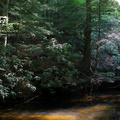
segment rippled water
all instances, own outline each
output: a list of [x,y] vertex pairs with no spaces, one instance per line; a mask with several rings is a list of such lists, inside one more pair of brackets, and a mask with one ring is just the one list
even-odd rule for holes
[[55,98],[55,97],[52,98],[46,97],[46,99],[42,100],[39,101],[39,100],[32,102],[28,104],[24,104],[18,107],[11,108],[2,110],[2,108],[0,112],[0,120],[120,120],[120,94],[119,94],[115,92],[111,92],[106,94],[92,95],[87,95],[81,98],[81,96],[68,97],[64,96],[59,98],[60,97]]

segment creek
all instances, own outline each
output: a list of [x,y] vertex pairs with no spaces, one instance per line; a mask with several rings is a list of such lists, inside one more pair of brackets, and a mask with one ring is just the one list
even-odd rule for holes
[[120,120],[120,95],[119,91],[110,91],[108,92],[104,92],[97,94],[99,93],[92,95],[86,95],[82,96],[78,94],[79,95],[73,95],[69,96],[65,95],[58,97],[50,97],[40,98],[38,99],[22,105],[10,108],[8,108],[4,109],[0,108],[0,120]]

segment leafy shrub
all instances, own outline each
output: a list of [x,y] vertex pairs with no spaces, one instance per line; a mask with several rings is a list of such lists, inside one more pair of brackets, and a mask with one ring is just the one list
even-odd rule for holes
[[[98,50],[98,59],[97,57],[98,61],[98,70],[103,71],[108,71],[113,70],[117,67],[115,66],[119,66],[120,60],[119,46],[115,41],[117,40],[113,39],[112,40],[109,38],[107,39],[102,39],[101,41],[97,42],[98,47],[99,45]],[[95,60],[96,54],[97,54],[95,50],[93,52],[95,53],[91,55],[95,56],[94,57]],[[118,39],[117,41],[119,41]]]
[[23,50],[25,50],[25,55],[22,56],[23,58],[27,56],[32,61],[30,66],[29,69],[35,73],[35,78],[39,84],[39,87],[51,88],[52,87],[61,87],[65,84],[71,84],[77,81],[79,81],[79,72],[77,68],[76,67],[78,64],[80,59],[80,55],[76,53],[73,52],[73,49],[71,45],[66,43],[62,44],[58,44],[55,39],[53,40],[52,38],[52,40],[44,42],[40,44],[34,45],[30,45],[24,46],[26,45],[21,46],[20,51]]
[[36,90],[35,86],[32,85],[31,81],[34,74],[34,73],[24,69],[24,63],[20,60],[16,54],[16,49],[10,45],[9,44],[6,48],[2,47],[0,57],[0,79],[1,77],[0,81],[1,85],[0,86],[0,97],[4,99],[6,97],[13,96],[11,97],[19,96],[23,97],[27,97],[31,94],[30,93]]
[[80,63],[79,62],[81,56],[77,53],[72,52],[74,51],[71,45],[66,43],[62,44],[57,44],[56,41],[50,40],[47,41],[44,41],[43,43],[35,45],[18,45],[16,51],[16,48],[10,45],[6,45],[8,46],[6,47],[1,46],[0,63],[0,84],[1,82],[0,89],[0,95],[2,99],[6,98],[7,97],[23,97],[25,98],[30,96],[32,92],[34,92],[39,89],[42,88],[50,88],[62,87],[66,84],[76,85],[78,81],[79,82],[80,82],[79,75],[79,71],[76,66]]

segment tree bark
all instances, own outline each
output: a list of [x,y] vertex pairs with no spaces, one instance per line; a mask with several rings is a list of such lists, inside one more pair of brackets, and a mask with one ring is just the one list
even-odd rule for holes
[[90,74],[91,72],[90,68],[91,66],[91,0],[86,0],[86,26],[84,32],[85,41],[84,54],[82,55],[84,55],[82,63],[82,72],[84,72],[86,74]]

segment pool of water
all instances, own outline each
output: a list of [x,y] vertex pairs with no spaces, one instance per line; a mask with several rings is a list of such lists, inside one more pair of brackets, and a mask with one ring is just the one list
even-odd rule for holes
[[102,93],[94,95],[86,95],[82,97],[80,95],[70,96],[72,97],[64,96],[64,95],[60,97],[51,97],[53,98],[47,97],[43,99],[38,99],[29,103],[20,105],[12,108],[2,109],[0,109],[0,120],[120,120],[120,96],[119,91],[114,91],[107,93]]

